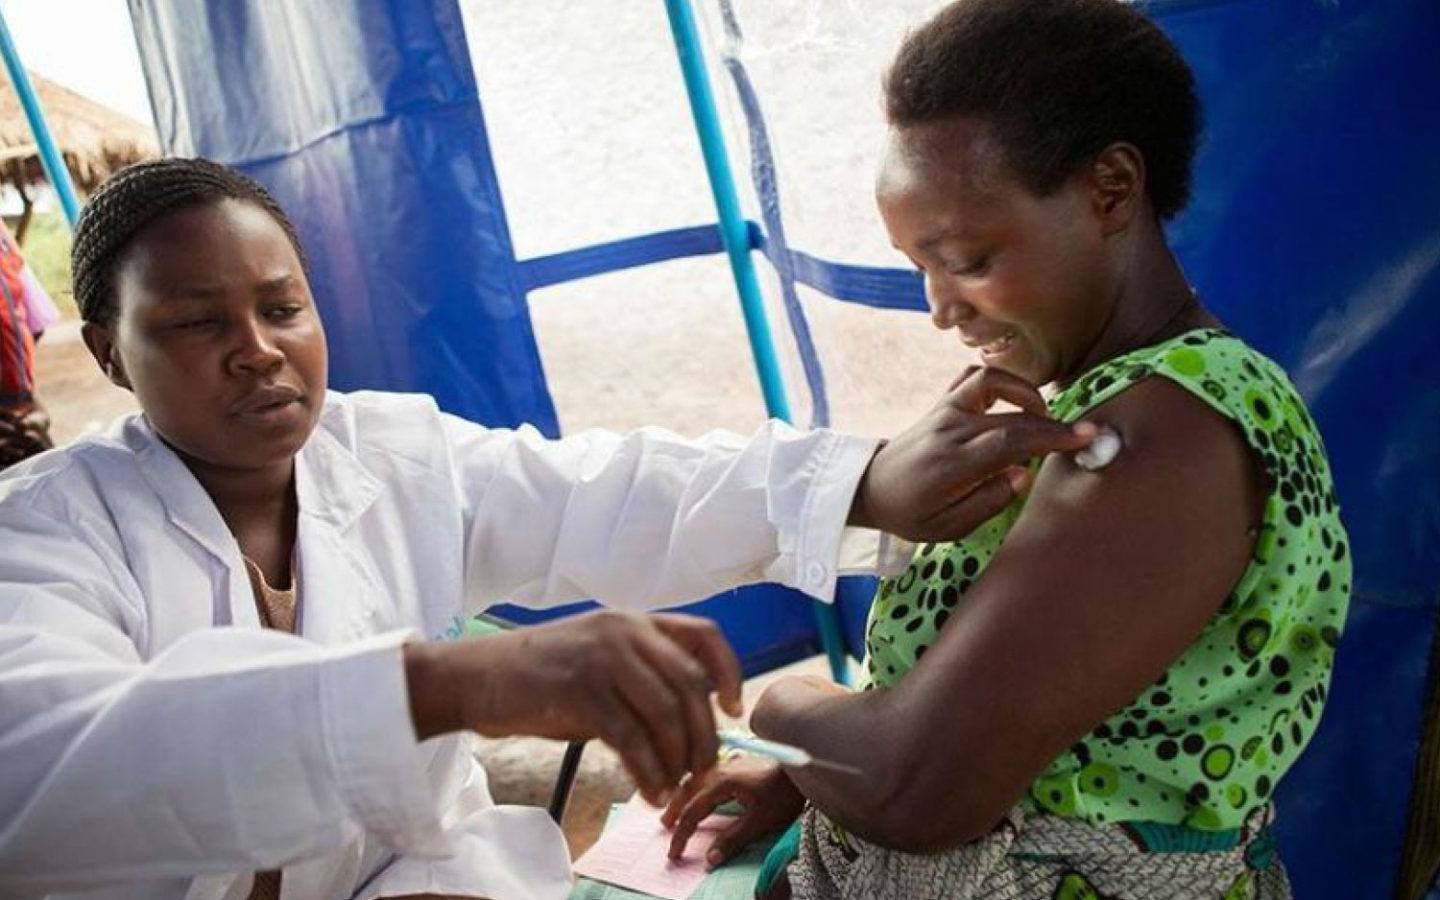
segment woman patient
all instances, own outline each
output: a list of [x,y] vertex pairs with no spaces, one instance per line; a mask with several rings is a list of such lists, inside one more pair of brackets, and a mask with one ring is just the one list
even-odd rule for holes
[[935,324],[979,351],[993,378],[1040,401],[1033,386],[1049,386],[1048,408],[1062,421],[1083,416],[1117,431],[1123,448],[1108,466],[1091,472],[1065,454],[1047,457],[1026,494],[959,543],[921,545],[904,575],[882,582],[866,629],[865,692],[849,694],[817,680],[789,679],[773,685],[753,711],[754,731],[862,769],[865,777],[737,762],[692,780],[666,811],[677,851],[716,803],[738,797],[747,811],[716,844],[711,863],[799,818],[788,885],[801,898],[1003,897],[1286,897],[1290,888],[1269,835],[1274,790],[1316,731],[1350,592],[1349,557],[1320,434],[1285,374],[1206,311],[1166,242],[1163,224],[1185,206],[1201,117],[1191,73],[1171,42],[1134,7],[1116,0],[961,0],[907,37],[883,83],[890,139],[875,193],[891,241],[923,272]]

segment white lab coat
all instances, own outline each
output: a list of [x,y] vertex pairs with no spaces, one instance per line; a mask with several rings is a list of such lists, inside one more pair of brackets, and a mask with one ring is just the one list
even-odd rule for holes
[[365,898],[424,892],[522,900],[565,897],[570,883],[565,841],[541,809],[494,806],[482,770],[455,735],[417,744],[408,714],[399,647],[407,638],[452,634],[461,616],[502,598],[538,607],[590,596],[633,609],[675,604],[747,582],[777,581],[827,599],[834,588],[844,518],[874,442],[823,431],[801,433],[773,422],[747,441],[720,433],[692,442],[653,428],[624,436],[593,431],[553,443],[532,430],[491,430],[442,414],[427,397],[359,392],[329,395],[319,426],[297,458],[299,635],[262,630],[238,547],[206,493],[140,415],[120,421],[109,434],[43,455],[0,476],[0,896],[233,900],[247,895],[253,871],[283,866],[284,898]]

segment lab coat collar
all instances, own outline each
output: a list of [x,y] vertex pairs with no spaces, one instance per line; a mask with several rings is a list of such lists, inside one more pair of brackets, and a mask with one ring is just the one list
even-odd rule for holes
[[[161,439],[143,414],[132,421],[125,430],[124,440],[140,461],[141,470],[165,508],[169,521],[215,556],[228,562],[235,551],[235,541],[213,501],[173,450]],[[296,486],[300,515],[320,518],[342,532],[371,506],[382,491],[382,482],[366,469],[358,458],[322,425],[317,427],[297,457]]]
[[[321,423],[296,458],[296,486],[299,511],[297,538],[301,602],[299,633],[324,644],[355,638],[364,632],[364,611],[374,606],[374,587],[362,568],[345,550],[344,531],[375,502],[383,489],[381,481],[368,471],[355,455]],[[257,628],[261,626],[239,546],[210,497],[184,464],[143,415],[129,421],[121,437],[135,454],[144,476],[162,504],[172,525],[195,541],[227,570],[229,590],[216,611],[215,623]],[[346,597],[345,604],[317,602],[322,595]]]
[[171,524],[197,542],[215,557],[228,563],[232,556],[238,556],[237,544],[212,500],[176,453],[160,437],[143,414],[125,423],[122,438],[136,456],[142,474],[160,501]]
[[301,517],[312,516],[325,520],[338,531],[344,531],[374,503],[383,490],[383,482],[365,468],[359,459],[327,429],[323,418],[297,457],[297,495]]
[[297,539],[300,594],[300,634],[323,645],[355,640],[371,632],[386,591],[344,534],[348,528],[374,503],[383,489],[382,482],[321,422],[297,459],[297,492],[300,509]]

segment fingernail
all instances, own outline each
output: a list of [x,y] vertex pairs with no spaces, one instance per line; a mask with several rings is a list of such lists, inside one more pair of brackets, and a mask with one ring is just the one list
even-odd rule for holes
[[1005,474],[1013,490],[1016,494],[1020,493],[1024,488],[1028,481],[1028,471],[1021,469],[1008,469]]
[[1099,427],[1093,423],[1089,422],[1077,422],[1072,427],[1072,431],[1078,436],[1086,438],[1094,438],[1099,432]]
[[711,849],[706,856],[706,861],[709,866],[713,867],[719,865],[722,860],[722,854],[717,850]]

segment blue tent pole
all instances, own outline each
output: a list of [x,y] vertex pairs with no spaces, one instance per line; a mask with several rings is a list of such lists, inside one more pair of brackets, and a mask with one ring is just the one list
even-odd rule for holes
[[[715,102],[692,9],[688,0],[666,0],[666,8],[708,177],[719,218],[721,235],[739,296],[747,332],[768,415],[787,422],[793,421],[751,254],[748,226],[742,215]],[[837,611],[833,605],[816,604],[815,612],[819,634],[835,680],[848,683],[844,644]]]
[[792,418],[753,262],[747,225],[742,215],[693,13],[687,0],[666,0],[666,6],[709,181],[720,220],[721,235],[739,295],[747,331],[768,414],[789,423]]
[[47,125],[37,97],[19,57],[3,14],[0,11],[0,51],[3,55],[5,64],[31,128],[43,166],[60,202],[68,224],[73,228],[79,216],[80,207],[68,172]]

